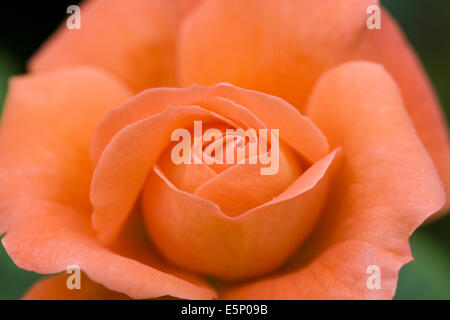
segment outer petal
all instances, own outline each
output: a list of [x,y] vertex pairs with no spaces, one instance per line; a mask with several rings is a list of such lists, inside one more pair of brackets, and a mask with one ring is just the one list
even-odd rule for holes
[[13,80],[7,100],[0,138],[0,174],[2,183],[0,188],[1,214],[9,215],[6,235],[2,241],[7,252],[19,267],[41,273],[55,273],[64,271],[68,265],[78,264],[91,279],[115,291],[122,292],[134,298],[144,298],[169,295],[187,298],[211,298],[215,293],[204,285],[199,285],[115,253],[101,245],[97,240],[90,222],[91,208],[88,195],[92,169],[88,151],[94,129],[99,121],[108,110],[128,97],[130,93],[121,83],[98,71],[87,68],[73,69],[21,77]]
[[67,278],[71,275],[65,274],[61,274],[56,276],[52,276],[39,281],[29,289],[22,299],[27,300],[128,300],[129,296],[109,290],[99,284],[94,282],[82,273],[80,290],[69,290],[67,287]]
[[[344,152],[343,167],[332,189],[332,196],[318,228],[296,258],[278,276],[226,290],[222,293],[225,298],[287,298],[294,299],[393,298],[399,268],[411,259],[408,239],[411,233],[429,216],[441,208],[445,201],[445,195],[433,164],[416,134],[403,105],[400,93],[392,78],[378,65],[362,62],[355,62],[343,65],[325,74],[316,87],[308,104],[307,113],[330,138],[332,146],[342,145]],[[370,265],[378,266],[381,271],[381,289],[370,290],[366,283],[371,275],[366,273]]]
[[448,129],[444,119],[440,105],[427,76],[413,50],[407,42],[400,29],[387,12],[383,11],[382,18],[382,29],[378,31],[367,32],[361,47],[354,56],[383,64],[400,86],[406,107],[419,136],[432,158],[445,185],[447,194],[447,202],[444,209],[448,210],[450,205],[450,145]]
[[[402,265],[406,263],[409,259],[402,259],[390,252],[360,241],[346,241],[338,243],[319,256],[309,264],[303,264],[294,271],[289,267],[277,276],[261,280],[256,282],[224,289],[220,299],[256,299],[295,300],[372,299],[386,299],[394,296],[397,282],[398,271]],[[378,266],[381,271],[381,289],[368,290],[367,282],[371,274],[366,272],[369,265]]]
[[378,3],[378,0],[348,0],[344,1],[328,0],[244,0],[209,0],[204,2],[185,20],[181,29],[178,49],[178,71],[180,84],[185,86],[195,83],[210,85],[223,81],[229,82],[234,85],[275,95],[288,101],[300,110],[304,110],[304,105],[317,77],[329,67],[344,61],[359,45],[363,32],[366,28],[366,10],[369,5]]
[[[128,296],[108,289],[90,279],[84,274],[82,273],[81,281],[82,285],[80,290],[68,290],[66,282],[69,275],[65,273],[54,276],[50,276],[34,284],[25,294],[22,298],[24,300],[131,300]],[[167,296],[156,298],[150,300],[175,300],[178,298]]]
[[179,22],[192,6],[201,0],[177,0],[173,1],[161,0],[89,0],[81,7],[81,30],[68,30],[65,25],[61,26],[59,31],[53,36],[30,62],[31,71],[39,71],[81,64],[91,64],[100,66],[114,73],[126,82],[137,92],[149,87],[169,85],[175,85],[174,48]]
[[[121,103],[131,95],[129,89],[115,79],[96,69],[87,67],[79,67],[60,71],[13,78],[10,83],[10,89],[6,100],[0,135],[0,202],[1,216],[14,215],[14,206],[25,204],[34,199],[59,199],[81,210],[89,210],[90,206],[88,194],[92,168],[88,155],[89,146],[95,128],[109,109]],[[6,232],[5,225],[0,225],[0,233]]]

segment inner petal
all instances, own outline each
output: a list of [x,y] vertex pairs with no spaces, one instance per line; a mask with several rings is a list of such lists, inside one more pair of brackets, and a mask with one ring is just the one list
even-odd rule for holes
[[161,254],[169,261],[183,268],[227,280],[241,280],[263,275],[280,267],[296,251],[313,229],[319,217],[328,192],[330,182],[334,172],[336,153],[335,151],[310,167],[285,190],[273,199],[238,216],[232,217],[224,213],[218,205],[212,201],[176,188],[157,167],[151,172],[141,195],[141,207],[149,235]]
[[279,154],[279,168],[277,173],[272,175],[261,175],[261,169],[265,166],[260,163],[252,164],[247,162],[235,165],[222,172],[205,183],[195,190],[194,194],[198,196],[212,201],[219,205],[222,211],[229,216],[239,216],[247,211],[271,200],[288,188],[301,174],[303,171],[299,157],[286,146],[283,145],[280,149]]

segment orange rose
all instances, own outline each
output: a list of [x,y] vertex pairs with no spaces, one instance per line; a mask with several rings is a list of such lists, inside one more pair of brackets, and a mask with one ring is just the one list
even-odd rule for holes
[[[82,7],[82,30],[61,29],[30,62],[31,73],[11,80],[0,135],[0,234],[6,232],[2,243],[17,266],[43,274],[61,273],[74,264],[84,271],[81,290],[67,290],[65,273],[38,282],[24,297],[29,299],[64,298],[98,299],[171,297],[191,299],[386,299],[394,296],[399,268],[412,259],[408,241],[410,234],[432,214],[449,208],[441,180],[448,193],[450,182],[450,152],[448,134],[437,100],[418,61],[393,20],[383,11],[382,30],[368,30],[366,9],[377,0],[174,0],[91,0]],[[173,132],[180,128],[191,134],[196,121],[202,121],[204,129],[277,129],[280,135],[267,138],[271,157],[276,149],[279,162],[275,174],[263,175],[261,162],[249,163],[173,163]],[[211,145],[223,145],[237,151],[236,135],[224,138],[187,144],[191,152],[187,158],[212,156]],[[368,285],[371,267],[379,268],[381,288]],[[214,286],[207,278],[219,279]]]

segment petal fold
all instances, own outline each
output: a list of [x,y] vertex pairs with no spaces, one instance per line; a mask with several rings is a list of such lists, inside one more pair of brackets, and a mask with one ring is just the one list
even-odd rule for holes
[[[341,146],[343,151],[343,163],[331,187],[330,198],[315,231],[290,262],[277,274],[267,279],[247,283],[224,289],[221,294],[222,298],[235,299],[390,299],[394,296],[399,268],[412,259],[408,240],[413,231],[426,219],[441,208],[445,202],[445,194],[433,163],[416,133],[403,103],[400,91],[395,82],[382,66],[368,62],[350,62],[342,65],[324,74],[316,86],[308,103],[306,113],[329,138],[331,147]],[[374,289],[367,284],[371,275],[370,268],[377,268],[381,276],[380,289]]]
[[25,300],[129,300],[128,296],[107,289],[91,280],[82,273],[81,280],[82,285],[80,290],[76,289],[69,290],[67,287],[67,279],[71,274],[59,274],[61,275],[51,276],[41,280],[34,284],[26,293],[22,299]]
[[373,61],[382,64],[394,78],[400,87],[406,107],[421,140],[432,158],[446,189],[447,197],[446,205],[441,212],[447,211],[450,207],[450,143],[448,126],[445,120],[441,106],[426,73],[413,49],[409,44],[400,28],[385,9],[381,15],[383,29],[372,32],[367,32],[360,47],[354,55],[355,58]]
[[220,116],[196,106],[190,107],[169,107],[159,114],[143,119],[124,128],[114,137],[103,153],[95,169],[92,179],[90,197],[94,210],[92,217],[93,226],[102,242],[109,243],[114,240],[129,216],[134,206],[149,173],[170,142],[172,133],[176,129],[189,127],[193,125],[194,121],[211,121]]
[[[3,114],[0,135],[0,178],[2,182],[0,189],[0,207],[3,216],[11,216],[10,222],[17,216],[14,212],[14,206],[25,205],[34,200],[55,199],[80,209],[89,211],[91,206],[88,199],[89,186],[93,168],[88,155],[93,133],[101,118],[111,109],[120,104],[131,95],[131,91],[118,80],[95,68],[87,67],[76,67],[57,71],[16,77],[11,80]],[[5,230],[6,226],[0,226],[0,232]]]
[[113,240],[128,217],[151,170],[170,143],[172,131],[181,128],[192,127],[194,121],[207,121],[218,120],[223,122],[252,124],[279,129],[280,138],[307,161],[313,163],[326,155],[329,148],[326,138],[313,122],[283,100],[269,95],[239,88],[226,84],[219,84],[212,87],[194,86],[182,89],[170,88],[162,88],[146,90],[110,112],[99,125],[92,143],[91,154],[95,167],[91,188],[91,200],[94,206],[93,223],[101,239],[106,243]]
[[107,144],[111,141],[112,137],[126,126],[147,117],[160,113],[169,106],[174,107],[178,106],[197,105],[203,108],[221,115],[239,124],[243,123],[256,129],[266,127],[280,130],[280,138],[290,145],[293,149],[311,163],[319,160],[329,152],[329,147],[326,138],[312,121],[303,115],[291,105],[279,98],[255,91],[242,89],[226,83],[221,83],[210,87],[205,87],[194,85],[187,88],[158,88],[146,90],[128,101],[108,114],[98,128],[91,150],[91,155],[94,163],[96,163]]
[[141,196],[141,207],[149,233],[157,248],[168,260],[181,267],[228,280],[240,280],[265,274],[276,269],[290,257],[310,233],[318,219],[325,202],[331,182],[339,162],[336,149],[309,168],[283,192],[270,201],[256,207],[236,217],[231,217],[223,213],[215,203],[178,189],[156,168],[149,178]]
[[68,266],[78,265],[89,278],[111,290],[123,293],[134,298],[147,298],[170,295],[176,297],[204,299],[215,297],[214,291],[198,279],[194,284],[189,277],[180,277],[177,272],[168,270],[162,262],[151,266],[116,253],[100,244],[91,225],[90,217],[92,209],[89,199],[89,190],[93,168],[89,156],[89,149],[94,131],[102,117],[112,108],[120,104],[131,95],[131,91],[118,80],[98,69],[89,67],[76,67],[18,77],[12,80],[6,103],[0,135],[0,214],[8,217],[5,225],[0,226],[2,230],[7,232],[2,241],[7,252],[18,267],[40,273],[51,274],[65,271]]
[[371,5],[380,5],[377,0],[352,1],[316,0],[287,0],[282,2],[275,0],[252,0],[243,2],[238,0],[211,0],[203,3],[185,20],[181,28],[178,49],[178,75],[180,83],[185,86],[194,83],[209,85],[223,80],[241,87],[261,91],[281,97],[294,105],[297,109],[304,111],[307,100],[315,83],[325,71],[347,61],[355,60],[367,60],[382,64],[394,78],[400,87],[408,112],[421,139],[431,156],[446,187],[447,201],[444,211],[450,207],[450,146],[449,131],[438,100],[430,82],[419,60],[403,34],[386,10],[382,9],[381,30],[368,30],[366,23],[368,17],[367,8]]

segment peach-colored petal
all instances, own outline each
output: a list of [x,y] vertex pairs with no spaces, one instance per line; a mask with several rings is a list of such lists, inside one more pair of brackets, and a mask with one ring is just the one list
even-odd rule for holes
[[188,88],[156,88],[147,90],[131,99],[121,106],[113,110],[105,117],[97,130],[91,149],[92,162],[97,163],[100,156],[104,149],[114,136],[122,129],[128,125],[143,119],[157,114],[164,111],[168,107],[174,107],[192,105],[200,106],[206,110],[222,115],[230,121],[246,125],[253,124],[255,128],[264,127],[264,124],[244,107],[226,99],[218,97],[208,97],[207,94],[210,88],[195,86]]
[[7,252],[16,265],[24,269],[47,274],[65,271],[68,266],[77,265],[86,273],[89,278],[111,290],[123,293],[133,298],[140,299],[157,297],[169,295],[176,297],[191,299],[209,299],[215,296],[214,291],[205,284],[201,285],[196,284],[142,263],[115,253],[101,245],[98,241],[92,229],[89,217],[73,210],[66,206],[49,201],[48,202],[36,203],[32,207],[24,208],[25,212],[17,212],[24,218],[19,225],[8,231],[2,242]]
[[178,47],[178,72],[180,84],[185,86],[197,83],[204,85],[212,85],[218,82],[225,81],[237,86],[260,91],[278,96],[293,104],[298,110],[303,110],[308,96],[317,77],[331,66],[346,60],[359,45],[361,36],[366,28],[366,10],[369,5],[378,3],[378,0],[348,0],[344,1],[328,0],[245,0],[210,0],[202,3],[185,19],[181,28]]
[[395,22],[387,12],[383,10],[382,17],[382,29],[367,33],[361,47],[354,56],[383,64],[397,82],[402,92],[405,104],[417,132],[432,158],[444,183],[447,194],[447,202],[444,209],[448,210],[450,206],[450,145],[448,129],[440,105],[429,80],[425,72],[413,50],[407,42],[405,37]]
[[280,145],[279,154],[279,165],[278,172],[272,175],[261,175],[261,168],[266,166],[259,164],[243,164],[235,165],[205,182],[194,191],[194,195],[210,200],[217,204],[224,213],[230,216],[237,216],[255,207],[271,200],[280,194],[290,186],[300,175],[303,171],[298,157],[288,148]]
[[[398,271],[401,266],[410,261],[383,249],[361,241],[344,241],[336,244],[310,263],[293,272],[285,272],[275,276],[248,284],[225,288],[219,298],[224,299],[252,299],[298,300],[369,299],[386,299],[394,296],[397,283]],[[381,271],[381,289],[368,290],[367,282],[372,273],[367,273],[367,267],[371,265],[378,266]]]
[[158,161],[158,167],[176,187],[187,192],[194,192],[197,188],[217,175],[217,173],[204,162],[198,164],[192,165],[194,162],[194,151],[191,149],[191,164],[174,164],[171,157],[172,148],[169,146],[165,152]]
[[94,163],[96,163],[107,144],[111,141],[112,137],[124,127],[139,120],[159,113],[169,106],[199,105],[203,108],[219,114],[238,123],[243,123],[253,126],[255,130],[265,124],[267,127],[280,130],[280,138],[286,142],[295,150],[309,161],[314,162],[323,157],[329,150],[328,144],[325,137],[315,125],[308,118],[303,116],[293,107],[281,99],[262,93],[238,88],[228,84],[218,84],[211,87],[194,86],[182,89],[170,88],[159,88],[146,90],[123,105],[109,113],[101,123],[96,133],[91,152]]
[[13,79],[7,100],[0,136],[0,174],[2,183],[0,187],[1,215],[8,214],[7,233],[2,240],[4,247],[17,266],[40,273],[59,273],[71,265],[78,265],[94,281],[112,290],[124,293],[133,298],[145,298],[169,295],[187,298],[210,298],[215,296],[214,291],[204,284],[200,285],[115,253],[100,245],[90,223],[91,206],[89,200],[89,184],[91,179],[92,167],[88,152],[94,130],[98,122],[109,109],[123,102],[131,93],[121,82],[93,68],[76,68],[20,77]]
[[30,63],[30,68],[32,72],[83,64],[97,65],[110,71],[127,83],[137,92],[150,87],[169,85],[176,85],[174,61],[175,42],[180,21],[196,3],[201,1],[187,0],[89,0],[81,6],[81,29],[69,30],[64,23],[58,31],[33,58]]
[[[81,281],[82,285],[80,290],[67,290],[67,280],[68,274],[61,274],[54,276],[50,276],[35,283],[25,294],[22,298],[24,300],[131,300],[128,296],[108,289],[90,279],[84,274],[82,273]],[[167,296],[155,298],[148,300],[177,300],[178,298]]]
[[366,25],[367,14],[366,9],[373,4],[379,4],[377,0],[351,1],[317,0],[313,1],[304,0],[269,1],[210,0],[202,4],[185,20],[181,29],[178,50],[178,71],[181,84],[199,83],[204,85],[213,84],[219,81],[227,81],[235,85],[276,95],[290,102],[302,112],[315,82],[324,71],[342,62],[354,59],[370,60],[384,65],[393,76],[401,88],[407,110],[421,139],[431,156],[446,187],[447,203],[444,210],[450,207],[450,146],[448,130],[437,99],[430,83],[419,61],[396,24],[386,11],[381,14],[382,30],[369,30]]
[[[372,4],[378,4],[378,1],[340,1],[326,0],[306,1],[263,1],[214,0],[203,3],[183,24],[180,39],[178,64],[180,80],[183,85],[198,83],[206,85],[221,81],[227,81],[239,86],[273,94],[284,98],[302,111],[305,103],[317,78],[327,69],[352,58],[371,60],[383,64],[398,82],[405,99],[405,104],[422,141],[430,153],[450,196],[450,147],[448,131],[437,99],[419,61],[390,16],[384,11],[382,15],[382,30],[369,30],[366,25],[367,14],[366,9]],[[446,208],[450,205],[449,199]]]
[[317,220],[325,201],[334,170],[330,169],[336,162],[336,152],[332,152],[312,166],[282,193],[272,200],[253,209],[237,217],[231,217],[224,214],[215,203],[180,190],[170,183],[156,167],[150,176],[141,196],[142,209],[152,240],[166,258],[174,263],[190,270],[194,270],[221,278],[234,280],[261,275],[273,270],[280,266],[308,236]]
[[[202,287],[209,288],[204,278],[185,270],[177,268],[165,261],[152,243],[150,238],[148,236],[147,230],[141,214],[139,208],[136,208],[131,217],[127,222],[122,231],[114,242],[108,247],[120,256],[123,256],[153,268],[166,274],[174,276],[187,281],[192,284],[200,288]],[[215,296],[214,290],[210,290],[211,296]]]
[[127,300],[131,298],[123,294],[109,290],[99,284],[92,281],[82,273],[81,280],[82,285],[80,290],[76,289],[70,290],[67,287],[67,279],[71,274],[62,274],[48,277],[37,282],[28,290],[22,299],[27,300]]
[[202,91],[200,87],[194,86],[191,88],[182,89],[172,88],[160,88],[148,89],[135,96],[119,107],[112,110],[105,117],[99,125],[97,129],[92,143],[91,152],[92,161],[96,164],[105,148],[110,142],[113,137],[122,129],[128,125],[143,119],[157,114],[163,111],[169,106],[181,106],[192,105],[191,101],[201,98]]
[[[281,273],[268,279],[252,282],[225,290],[222,297],[233,299],[240,298],[252,299],[269,298],[312,299],[352,299],[393,298],[399,268],[411,259],[408,239],[412,232],[429,216],[441,208],[445,201],[445,194],[433,163],[416,134],[403,103],[399,89],[391,77],[381,66],[366,62],[353,62],[341,66],[325,74],[317,85],[308,104],[307,113],[329,138],[332,147],[342,146],[344,155],[343,166],[332,187],[331,198],[318,226],[306,245],[302,247],[297,256]],[[370,290],[366,283],[371,275],[366,272],[373,264],[381,269],[381,290]]]
[[93,225],[101,241],[108,243],[115,238],[131,212],[149,173],[156,162],[170,142],[172,133],[176,129],[192,126],[195,121],[210,121],[221,117],[211,112],[196,106],[189,107],[168,107],[162,112],[129,125],[118,133],[104,151],[96,167],[92,178],[90,198],[94,208],[92,219]]
[[222,84],[211,87],[211,95],[225,97],[245,107],[261,120],[271,129],[279,129],[280,133],[280,138],[308,161],[312,163],[319,160],[329,152],[329,148],[327,140],[323,134],[311,120],[300,113],[291,105],[282,99],[277,97],[260,92],[238,88],[231,85]]
[[[280,137],[308,160],[315,161],[320,156],[324,156],[328,150],[328,144],[323,134],[309,119],[303,116],[294,108],[282,100],[271,96],[238,88],[230,85],[221,84],[210,88],[195,86],[184,89],[151,89],[143,92],[108,114],[100,125],[96,133],[91,151],[93,161],[97,164],[92,181],[91,190],[91,200],[94,206],[93,223],[102,241],[109,242],[113,239],[131,211],[148,174],[169,143],[172,132],[176,129],[192,126],[194,120],[211,120],[215,118],[228,122],[235,119],[239,122],[256,123],[260,126],[267,122],[270,127],[280,129]],[[199,101],[202,107],[182,107]],[[218,99],[223,96],[229,96],[234,100]],[[232,102],[238,100],[239,104]]]
[[[35,199],[55,199],[88,212],[90,207],[88,193],[92,169],[88,154],[90,143],[95,127],[108,110],[121,103],[131,95],[130,90],[117,80],[94,68],[86,67],[77,67],[69,69],[41,74],[16,77],[11,80],[2,120],[0,137],[0,202],[1,216],[16,216],[13,207],[26,204]],[[0,232],[5,230],[7,220],[2,229],[0,225]]]

